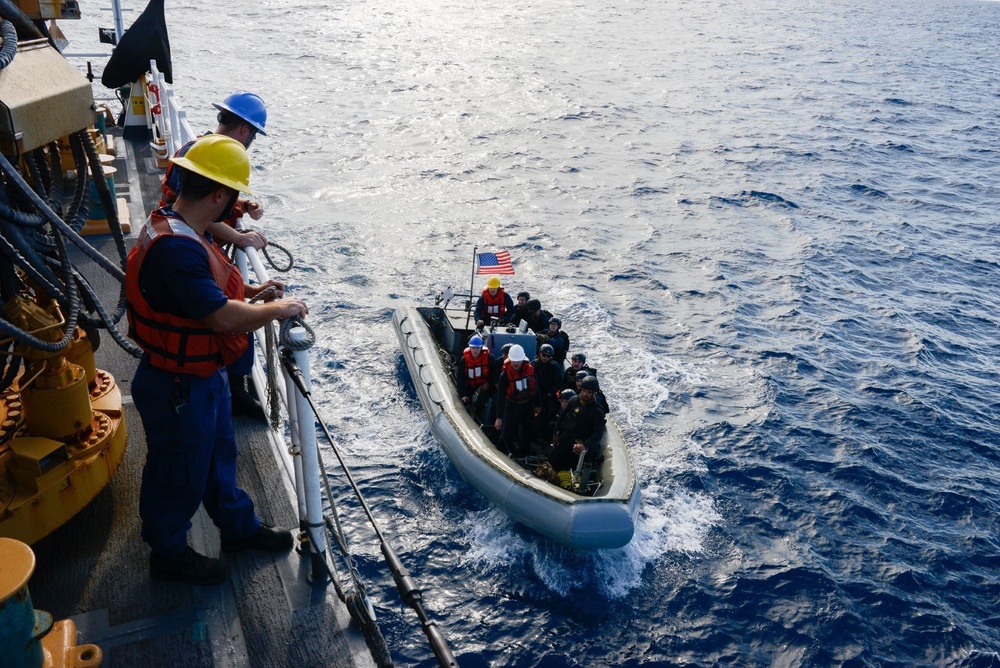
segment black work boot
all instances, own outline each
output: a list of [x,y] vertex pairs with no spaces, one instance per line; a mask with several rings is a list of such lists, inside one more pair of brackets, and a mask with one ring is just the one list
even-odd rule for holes
[[171,581],[202,585],[218,584],[224,581],[226,577],[226,566],[222,560],[211,558],[200,554],[188,546],[183,554],[173,557],[154,552],[150,556],[150,574],[152,579],[162,581]]
[[293,545],[294,540],[290,530],[286,529],[276,529],[264,524],[250,537],[237,541],[222,541],[221,547],[224,552],[237,552],[252,549],[274,552],[286,551]]
[[230,383],[232,410],[232,414],[237,416],[241,415],[260,420],[266,420],[266,414],[262,405],[252,391],[248,388],[249,380],[247,376],[230,376]]

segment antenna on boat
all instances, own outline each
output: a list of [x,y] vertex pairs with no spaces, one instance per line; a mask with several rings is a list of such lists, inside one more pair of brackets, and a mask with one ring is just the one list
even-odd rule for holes
[[398,590],[404,602],[416,612],[432,650],[442,667],[458,667],[458,662],[436,624],[427,614],[423,608],[421,590],[383,534],[341,454],[326,424],[319,414],[307,385],[302,371],[290,354],[282,355],[282,363],[292,379],[297,389],[307,401],[316,419],[340,464],[345,476],[359,501],[379,541],[384,560],[389,567]]
[[467,318],[465,326],[465,329],[468,330],[472,312],[472,301],[474,294],[474,289],[476,268],[476,264],[478,256],[477,253],[478,247],[474,245],[472,267],[470,282],[469,298],[466,303]]

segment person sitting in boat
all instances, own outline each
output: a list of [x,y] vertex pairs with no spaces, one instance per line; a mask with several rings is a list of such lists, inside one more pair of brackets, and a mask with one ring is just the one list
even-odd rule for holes
[[491,276],[487,281],[487,286],[482,292],[475,306],[474,315],[477,329],[481,329],[484,325],[491,324],[494,320],[501,323],[506,322],[513,314],[515,309],[510,296],[505,293],[501,280],[498,276]]
[[599,383],[597,377],[589,376],[584,381],[577,396],[570,398],[558,417],[555,428],[555,443],[553,451],[549,457],[549,462],[556,471],[572,470],[577,468],[581,453],[586,453],[583,460],[594,466],[598,465],[601,459],[601,441],[605,433],[606,425],[606,414],[595,402],[595,392],[599,391]]
[[488,348],[484,347],[483,339],[479,335],[475,335],[469,340],[469,345],[464,351],[458,362],[458,375],[457,382],[459,394],[463,403],[472,409],[472,413],[478,420],[488,399],[491,388],[491,360]]
[[528,311],[528,315],[527,322],[530,329],[537,334],[547,332],[549,328],[549,321],[553,315],[549,311],[542,309],[540,300],[532,298],[526,302],[526,307]]
[[582,370],[586,371],[591,375],[597,376],[597,371],[586,365],[587,355],[582,352],[577,352],[571,356],[571,366],[566,369],[563,380],[563,387],[576,390],[577,386],[577,373]]
[[500,448],[515,458],[527,457],[532,439],[533,420],[540,413],[540,405],[534,368],[527,359],[523,347],[516,344],[511,346],[507,360],[497,382],[497,417],[494,426],[500,434]]
[[560,367],[564,366],[570,344],[570,339],[568,335],[561,330],[562,320],[556,317],[550,317],[548,325],[548,330],[544,335],[544,342],[550,345],[553,349],[553,359]]
[[[248,148],[258,133],[266,136],[265,129],[267,114],[263,100],[256,94],[244,91],[238,91],[229,96],[221,103],[212,103],[218,111],[217,118],[218,124],[214,132],[205,135],[221,135],[235,139]],[[266,235],[259,231],[240,232],[236,230],[237,222],[245,213],[255,221],[260,220],[264,212],[262,203],[240,197],[225,220],[213,222],[207,230],[219,245],[232,244],[240,248],[252,247],[259,250],[267,245]],[[165,207],[174,204],[181,189],[180,173],[171,161],[168,165],[161,184],[162,193],[159,207]],[[185,143],[172,157],[184,157],[197,139]]]
[[551,433],[546,435],[547,427],[555,417],[559,409],[558,394],[561,388],[562,378],[562,371],[558,364],[553,360],[553,347],[548,344],[544,344],[539,347],[537,356],[532,362],[534,369],[541,410],[536,420],[535,433],[541,436],[543,442],[549,442],[551,438]]
[[[603,409],[605,413],[609,413],[609,406],[606,398],[603,392],[598,388],[595,392],[595,402]],[[587,370],[582,369],[576,373],[576,383],[577,393],[579,393],[582,383],[589,377],[596,377]]]
[[529,314],[527,307],[527,302],[531,299],[529,292],[525,291],[522,291],[517,294],[513,313],[509,319],[509,322],[516,326],[523,320],[527,321]]

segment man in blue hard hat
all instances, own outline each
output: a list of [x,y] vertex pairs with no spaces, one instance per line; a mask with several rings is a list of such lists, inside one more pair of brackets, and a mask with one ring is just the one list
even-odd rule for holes
[[491,361],[488,348],[484,348],[484,340],[478,334],[471,337],[468,347],[464,351],[458,362],[457,379],[458,392],[462,402],[472,409],[472,413],[477,421],[481,421],[482,412],[493,386],[491,380]]
[[[258,133],[266,136],[265,130],[267,115],[265,104],[258,95],[245,91],[237,91],[229,96],[221,103],[212,103],[218,111],[217,117],[218,125],[213,134],[221,135],[236,139],[248,149]],[[259,231],[240,232],[236,230],[237,222],[245,213],[256,221],[263,216],[263,205],[254,200],[240,198],[225,220],[214,222],[207,230],[219,245],[232,244],[240,248],[252,247],[260,251],[268,243],[265,235]],[[171,161],[167,168],[162,183],[161,207],[172,204],[176,199],[181,187],[180,175]],[[178,149],[174,157],[184,157],[193,144],[194,139]]]
[[[228,96],[222,103],[212,103],[218,111],[217,118],[218,124],[215,131],[202,136],[217,135],[233,138],[248,149],[257,134],[266,135],[265,129],[267,117],[266,107],[259,95],[245,91],[238,91]],[[259,220],[263,214],[263,206],[255,200],[238,198],[236,203],[222,220],[211,223],[207,230],[218,245],[232,244],[240,248],[252,247],[259,250],[267,245],[266,236],[258,230],[241,232],[236,229],[240,218],[246,213],[254,220]],[[228,367],[232,399],[233,414],[265,418],[264,410],[252,391],[248,377],[252,367],[254,350],[252,335],[245,355]],[[167,168],[162,183],[161,207],[173,205],[181,191],[180,173],[171,161]],[[180,148],[174,158],[183,158],[197,140],[192,140]]]

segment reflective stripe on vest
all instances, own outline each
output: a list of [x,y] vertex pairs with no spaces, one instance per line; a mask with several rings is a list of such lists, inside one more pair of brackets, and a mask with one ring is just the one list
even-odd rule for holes
[[474,358],[471,353],[471,348],[466,348],[463,353],[466,369],[466,379],[467,383],[470,387],[475,388],[488,383],[490,359],[488,349],[484,347],[478,357]]
[[533,366],[527,361],[522,362],[520,369],[515,370],[509,359],[504,362],[503,370],[506,372],[508,381],[506,389],[506,397],[510,400],[521,403],[535,396],[536,392],[536,384],[534,370]]
[[504,288],[497,288],[497,292],[495,296],[491,295],[488,289],[484,290],[482,293],[486,314],[490,316],[499,318],[503,316],[505,312]]

